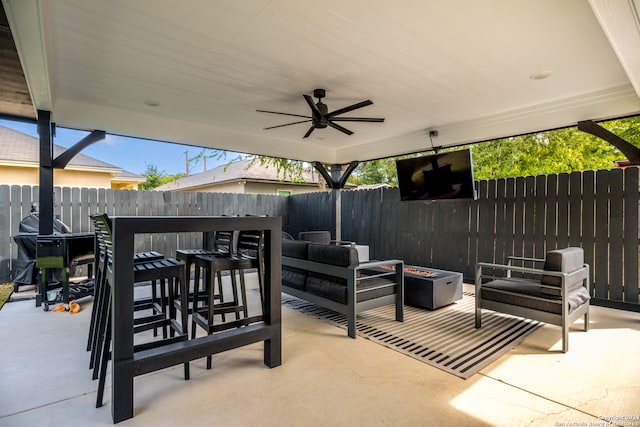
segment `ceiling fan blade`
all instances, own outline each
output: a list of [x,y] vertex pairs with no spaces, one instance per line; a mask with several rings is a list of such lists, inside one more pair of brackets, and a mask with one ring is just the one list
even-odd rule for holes
[[286,124],[280,125],[264,128],[264,130],[266,130],[283,127],[306,122],[310,122],[312,120],[310,119],[307,120],[299,121]]
[[330,119],[333,121],[338,121],[363,122],[384,122],[385,118],[370,118],[350,117],[335,117]]
[[374,103],[370,100],[366,100],[359,103],[336,110],[328,114],[326,117],[330,119],[338,115],[364,107],[372,104]]
[[320,112],[310,96],[306,95],[303,95],[303,96],[314,114],[318,116],[322,116],[321,112]]
[[275,114],[291,116],[309,118],[311,118],[311,116],[302,115],[286,113],[278,112],[263,110],[255,110],[258,112],[268,113]]
[[305,138],[309,137],[315,128],[313,125],[312,125],[308,131],[306,133],[303,138]]
[[353,133],[353,132],[331,121],[327,121],[327,125],[333,127],[333,128],[342,132],[348,135],[352,135]]

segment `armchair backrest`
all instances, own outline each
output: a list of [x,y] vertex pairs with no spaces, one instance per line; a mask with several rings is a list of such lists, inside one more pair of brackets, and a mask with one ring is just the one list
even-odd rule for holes
[[[567,247],[569,248],[555,250],[547,252],[545,259],[544,270],[557,272],[570,273],[580,269],[584,266],[584,252],[582,248],[574,247]],[[561,287],[561,278],[556,276],[542,275],[541,280],[542,284]],[[582,286],[582,280],[578,280],[577,282],[568,284],[568,292],[570,293]],[[542,293],[550,295],[560,295],[560,290],[556,290],[547,288],[542,288]]]

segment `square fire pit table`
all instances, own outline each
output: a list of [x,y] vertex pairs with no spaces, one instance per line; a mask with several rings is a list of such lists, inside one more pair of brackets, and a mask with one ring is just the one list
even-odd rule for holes
[[447,271],[415,266],[405,266],[404,287],[406,304],[432,310],[448,305],[458,300],[462,299],[462,289],[463,273]]

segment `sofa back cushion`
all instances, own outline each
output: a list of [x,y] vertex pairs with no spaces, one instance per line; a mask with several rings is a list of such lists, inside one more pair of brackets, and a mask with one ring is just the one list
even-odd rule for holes
[[347,267],[353,264],[359,264],[358,255],[357,251],[354,247],[330,245],[324,244],[310,243],[308,246],[308,260],[310,261],[342,267]]
[[[304,290],[307,276],[306,270],[296,268],[282,265],[282,285],[298,289]],[[299,259],[307,259],[309,242],[290,240],[282,240],[282,256]]]
[[316,243],[329,244],[331,240],[331,233],[328,231],[307,231],[305,232],[299,232],[298,239],[301,240]]
[[[573,247],[563,249],[555,250],[547,252],[545,260],[544,270],[549,271],[554,271],[566,273],[571,273],[583,267],[584,263],[584,253],[583,248]],[[561,283],[561,278],[556,276],[542,275],[541,282],[542,284],[560,287]],[[582,280],[568,284],[568,290],[570,294],[582,287]],[[546,295],[559,296],[561,290],[546,288],[542,288],[541,292]]]
[[[356,249],[352,247],[318,244],[309,244],[308,257],[309,261],[341,267],[347,267],[353,264],[358,264],[358,254]],[[319,296],[327,298],[340,303],[347,303],[347,280],[326,274],[313,272],[309,272],[305,288],[307,291]]]
[[308,253],[308,249],[309,243],[304,241],[294,240],[286,240],[282,239],[282,256],[284,256],[299,259],[307,259]]

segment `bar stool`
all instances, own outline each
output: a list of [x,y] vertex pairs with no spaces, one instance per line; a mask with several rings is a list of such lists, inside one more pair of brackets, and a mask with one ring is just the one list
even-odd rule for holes
[[[197,325],[203,328],[208,335],[220,331],[243,326],[262,320],[262,314],[257,316],[249,317],[244,271],[249,269],[258,268],[261,303],[263,303],[262,256],[262,231],[239,231],[236,252],[228,255],[197,255],[194,261],[195,267],[195,282],[199,283],[201,271],[204,271],[204,294],[201,298],[199,287],[194,287],[194,304],[192,318],[191,339],[195,338]],[[219,304],[215,302],[216,296],[214,291],[216,278],[218,279],[218,287],[222,288],[221,271],[229,271],[233,297],[231,301],[220,300]],[[214,318],[218,314],[222,315],[235,312],[236,321],[226,322],[223,316],[222,323],[215,323]],[[211,368],[211,356],[207,356],[207,369]],[[236,270],[240,279],[239,289],[236,280]],[[198,305],[202,300],[206,304],[202,306]],[[244,315],[240,319],[240,313]]]
[[[209,243],[206,234],[204,240],[204,249],[176,249],[176,259],[184,261],[186,269],[186,281],[191,287],[191,270],[195,263],[196,257],[203,255],[226,256],[233,252],[234,248],[234,231],[215,231]],[[219,284],[218,292],[215,298],[219,300],[223,299],[223,290],[221,286],[221,272],[218,272],[219,276],[218,284]],[[193,305],[195,291],[190,291],[189,298]],[[194,280],[193,288],[200,286],[199,280]],[[190,308],[189,312],[193,311]]]
[[[105,242],[110,232],[105,221],[92,217],[92,221],[95,233],[96,233],[95,266],[96,273],[94,279],[94,303],[92,309],[87,345],[87,351],[91,351],[89,368],[94,369],[93,374],[93,379],[97,379],[98,372],[96,362],[99,353],[97,348],[98,336],[104,333],[106,318],[108,314],[106,305],[107,299],[111,297],[107,292],[105,285],[105,272],[107,255]],[[152,283],[152,297],[137,299],[134,303],[134,311],[154,309],[153,301],[157,300],[156,288],[156,284]],[[141,263],[165,258],[161,253],[154,251],[134,253],[134,263]],[[156,313],[149,320],[160,320],[162,316]],[[163,326],[163,337],[166,337],[166,326]],[[157,336],[157,328],[154,328],[154,336]]]
[[[104,310],[104,295],[102,283],[104,276],[104,261],[106,254],[104,245],[101,241],[101,226],[93,222],[95,232],[97,236],[94,265],[96,272],[94,279],[94,302],[92,310],[86,351],[91,351],[96,341],[95,336],[97,332],[96,323],[101,309]],[[157,260],[164,258],[164,255],[156,251],[148,251],[134,254],[134,263]],[[155,294],[155,286],[152,292],[152,298],[147,298],[146,301],[141,300],[137,302],[136,308],[141,310],[150,308],[149,304]],[[91,356],[90,369],[93,369],[93,356]]]
[[[172,258],[162,258],[157,260],[134,263],[134,283],[151,281],[159,284],[161,296],[151,303],[153,308],[152,315],[134,319],[134,334],[157,327],[166,325],[170,327],[170,338],[163,333],[163,339],[144,343],[134,344],[134,352],[155,348],[165,345],[187,340],[187,310],[178,307],[188,307],[187,298],[188,288],[185,278],[185,263]],[[94,363],[94,376],[97,369],[98,383],[98,389],[96,401],[96,407],[102,406],[105,381],[108,362],[111,358],[111,327],[112,323],[111,308],[111,287],[114,282],[114,277],[112,267],[113,258],[111,234],[109,221],[107,215],[98,215],[93,217],[100,230],[100,239],[105,251],[100,266],[103,273],[101,307],[97,315],[97,324],[96,347]],[[189,380],[189,365],[187,361],[184,365],[184,374],[185,380]],[[182,313],[178,322],[177,310]],[[179,303],[175,302],[177,298],[181,299]]]

